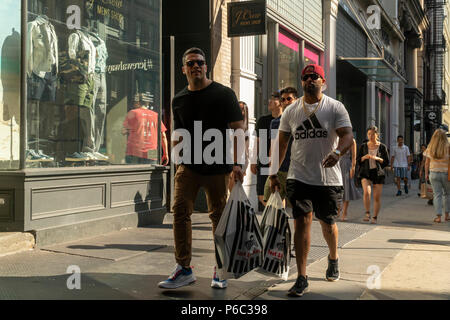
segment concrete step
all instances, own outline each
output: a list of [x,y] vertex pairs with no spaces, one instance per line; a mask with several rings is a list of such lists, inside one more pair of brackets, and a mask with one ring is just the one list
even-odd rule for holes
[[30,233],[12,232],[0,232],[0,257],[16,253],[33,249],[35,245],[35,240],[34,236]]

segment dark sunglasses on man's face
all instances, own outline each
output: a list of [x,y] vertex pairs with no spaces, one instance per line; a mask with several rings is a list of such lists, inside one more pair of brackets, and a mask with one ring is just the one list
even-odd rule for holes
[[186,61],[186,65],[190,67],[192,67],[197,63],[198,66],[201,67],[205,64],[205,61],[203,60],[188,60],[190,61]]
[[318,74],[314,73],[312,74],[305,74],[302,78],[303,81],[307,81],[310,78],[314,81],[318,79],[320,76]]
[[281,100],[282,102],[287,101],[289,102],[293,100],[293,98],[292,97],[288,97],[286,98],[281,98]]

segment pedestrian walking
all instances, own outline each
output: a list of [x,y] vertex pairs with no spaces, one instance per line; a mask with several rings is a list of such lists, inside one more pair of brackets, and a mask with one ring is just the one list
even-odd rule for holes
[[340,158],[340,164],[342,176],[343,184],[344,191],[343,204],[339,209],[338,217],[341,216],[341,221],[347,221],[347,214],[348,208],[350,201],[361,199],[361,195],[354,182],[356,162],[356,157],[357,145],[355,140],[353,138],[353,143],[349,151]]
[[425,180],[429,179],[433,189],[433,202],[436,214],[435,223],[441,223],[442,212],[445,211],[445,221],[450,221],[449,215],[450,205],[450,183],[448,180],[448,172],[450,147],[445,130],[437,129],[434,133],[424,154],[426,156],[425,169]]
[[[305,67],[301,72],[304,96],[292,104],[283,112],[279,129],[279,163],[283,163],[291,135],[293,138],[290,165],[287,180],[287,192],[288,198],[293,206],[293,215],[296,220],[294,236],[298,277],[295,283],[287,294],[291,296],[301,296],[308,291],[308,280],[306,272],[306,264],[311,241],[311,233],[313,211],[321,224],[323,235],[329,247],[328,266],[325,277],[329,281],[337,281],[339,277],[338,256],[337,248],[338,242],[338,230],[335,220],[343,194],[342,179],[339,163],[340,155],[345,153],[352,145],[353,136],[350,119],[347,111],[342,103],[325,95],[322,92],[326,83],[324,71],[321,66],[312,64]],[[272,193],[281,184],[277,174],[279,167],[273,166],[270,177]]]
[[[183,151],[182,163],[178,165],[174,180],[173,227],[174,235],[176,268],[167,280],[162,281],[158,284],[160,288],[174,289],[193,283],[196,279],[190,266],[192,255],[192,235],[191,216],[198,191],[201,186],[205,189],[208,204],[209,216],[212,222],[212,231],[215,231],[226,203],[229,178],[230,172],[236,180],[243,181],[242,165],[237,164],[238,156],[236,142],[234,146],[234,164],[227,164],[226,140],[222,142],[224,147],[223,154],[218,155],[222,150],[216,150],[215,163],[207,164],[202,157],[199,161],[195,146],[200,144],[203,152],[206,148],[202,141],[192,141],[198,134],[194,135],[194,131],[199,131],[199,123],[201,127],[201,140],[205,131],[209,129],[215,129],[221,132],[223,140],[225,140],[227,129],[244,129],[243,118],[235,93],[229,88],[207,78],[207,68],[204,52],[198,48],[190,48],[182,56],[182,71],[186,76],[188,85],[173,98],[172,107],[174,122],[174,129],[184,133],[189,132],[192,143],[182,140],[177,141],[173,138],[173,149],[180,143],[188,148],[192,159],[184,160],[186,156]],[[219,279],[214,269],[211,286],[219,288],[227,288],[226,280]]]
[[[373,224],[376,224],[381,205],[381,199],[382,191],[385,180],[385,173],[384,168],[389,167],[389,155],[386,146],[379,141],[378,127],[372,126],[367,129],[368,142],[364,143],[360,146],[356,160],[360,167],[358,175],[360,176],[363,189],[363,199],[365,210],[365,214],[364,221],[369,221]],[[371,221],[370,209],[371,205],[371,200],[372,188],[373,190],[373,197],[374,203],[373,207],[374,214]]]
[[391,161],[392,166],[394,171],[395,180],[397,185],[397,192],[396,196],[400,196],[402,194],[400,184],[400,180],[404,180],[404,188],[405,194],[408,194],[408,172],[411,167],[411,161],[412,161],[410,152],[408,146],[404,145],[404,139],[402,135],[397,136],[397,145],[392,148]]
[[[291,159],[290,158],[292,142],[292,138],[290,138],[285,158],[278,171],[278,177],[281,183],[281,187],[279,191],[281,197],[284,202],[287,195],[286,192],[286,182]],[[282,113],[290,105],[298,99],[298,93],[296,89],[292,87],[288,87],[280,90],[281,100],[281,105]],[[277,118],[271,121],[270,127],[272,135],[271,137],[272,141],[274,141],[278,133],[279,128],[282,114]],[[266,181],[264,192],[264,201],[266,204],[271,194],[270,181],[269,177]]]
[[[286,153],[285,159],[281,165],[277,174],[280,181],[280,188],[279,192],[285,206],[287,212],[292,218],[292,206],[287,198],[286,185],[288,172],[290,164],[291,156],[292,136],[289,142],[288,147]],[[281,96],[281,100],[282,112],[291,104],[298,100],[298,93],[296,89],[292,87],[287,87],[280,91]],[[280,124],[281,119],[281,115],[272,121],[270,126],[271,132],[274,136],[272,136],[272,141],[275,140]],[[264,191],[264,203],[268,203],[267,202],[271,195],[270,180],[271,179],[267,178]],[[293,248],[291,251],[291,257],[295,257],[295,242]],[[296,223],[295,218],[293,222],[295,229]]]
[[259,155],[260,149],[260,143],[266,144],[265,154],[269,154],[270,147],[271,143],[270,125],[273,119],[280,117],[282,111],[280,97],[280,92],[274,92],[269,100],[268,107],[270,114],[264,115],[259,118],[256,124],[255,131],[256,138],[256,142],[254,146],[254,151],[257,156],[257,164],[251,164],[251,172],[257,176],[257,183],[256,187],[257,195],[259,202],[263,205],[265,205],[264,198],[264,191],[265,185],[268,175],[262,173],[262,168],[268,168],[269,164],[263,164]]

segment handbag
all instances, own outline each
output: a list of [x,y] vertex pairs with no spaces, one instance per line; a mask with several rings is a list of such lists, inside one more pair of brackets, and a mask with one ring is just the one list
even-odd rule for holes
[[421,198],[428,199],[430,200],[433,199],[433,191],[431,183],[428,181],[427,181],[421,185]]

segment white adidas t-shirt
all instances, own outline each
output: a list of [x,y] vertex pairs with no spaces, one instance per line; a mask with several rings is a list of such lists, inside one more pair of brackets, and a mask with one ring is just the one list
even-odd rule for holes
[[281,131],[290,132],[294,138],[291,151],[291,162],[287,179],[294,179],[310,185],[327,186],[341,186],[343,185],[341,172],[339,162],[332,168],[324,168],[321,164],[328,154],[338,147],[338,137],[335,129],[346,127],[352,127],[350,119],[347,111],[342,103],[325,95],[324,94],[318,108],[315,113],[309,114],[314,110],[317,105],[305,105],[309,115],[305,114],[303,107],[303,97],[292,104],[283,112],[279,129]]

